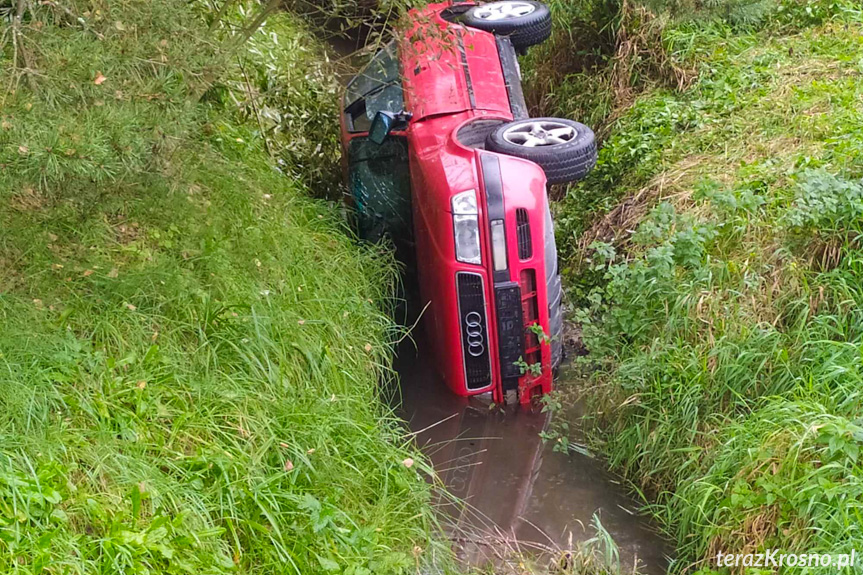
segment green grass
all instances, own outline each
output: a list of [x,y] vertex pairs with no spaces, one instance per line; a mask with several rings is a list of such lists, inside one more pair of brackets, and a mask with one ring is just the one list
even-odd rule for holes
[[667,19],[659,33],[664,52],[656,56],[694,74],[690,87],[677,91],[658,81],[645,85],[611,123],[597,168],[585,181],[570,188],[556,210],[564,265],[589,351],[593,443],[650,503],[648,507],[677,542],[680,571],[711,570],[714,554],[773,548],[796,552],[842,553],[863,545],[863,474],[860,382],[863,377],[863,291],[863,246],[863,132],[860,128],[863,87],[863,15],[857,5],[838,2],[785,3],[785,17],[746,27],[722,17]]
[[[13,47],[6,35],[0,56],[0,475],[0,572],[18,574],[171,573],[410,573],[436,552],[424,463],[408,443],[397,420],[379,401],[379,382],[388,372],[394,328],[380,306],[390,295],[395,276],[391,258],[350,240],[334,209],[307,199],[303,183],[285,175],[306,170],[299,163],[283,160],[280,172],[265,152],[261,124],[208,89],[242,85],[237,62],[261,62],[226,50],[218,37],[208,34],[198,6],[176,1],[64,4],[88,23],[81,27],[62,10],[40,5],[25,14],[22,33],[32,65],[30,80],[13,67]],[[297,29],[285,15],[269,21],[265,33],[291,47]],[[299,119],[313,115],[316,105],[295,97],[282,113]],[[296,66],[311,65],[315,59],[287,55],[273,42],[267,48]],[[263,33],[251,45],[267,45]]]

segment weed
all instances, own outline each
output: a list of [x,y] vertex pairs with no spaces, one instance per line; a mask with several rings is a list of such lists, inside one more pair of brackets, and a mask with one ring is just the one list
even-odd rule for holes
[[239,70],[233,80],[220,83],[210,90],[211,94],[223,90],[232,95],[231,101],[267,143],[267,148],[287,175],[309,188],[315,196],[341,201],[342,192],[337,111],[340,87],[337,80],[337,65],[327,57],[326,52],[311,31],[298,24],[297,18],[281,13],[272,16],[263,24],[260,31],[249,39],[246,49],[238,59]]
[[[30,61],[25,70],[4,44],[0,78],[3,88],[0,136],[0,569],[5,573],[338,573],[354,574],[409,572],[436,552],[425,465],[404,437],[399,421],[379,402],[380,380],[389,376],[390,345],[398,332],[377,303],[388,300],[396,274],[390,256],[357,245],[347,236],[335,209],[308,200],[303,183],[289,176],[305,169],[295,157],[276,170],[264,148],[274,125],[317,123],[319,94],[302,100],[289,94],[291,119],[269,124],[229,104],[250,96],[236,86],[247,81],[234,63],[237,50],[210,33],[195,3],[128,1],[101,3],[29,3],[19,29]],[[286,25],[274,37],[267,28],[252,40],[245,70],[290,58],[280,52],[308,39]],[[408,469],[402,462],[409,457],[420,463]]]
[[593,535],[584,541],[573,542],[572,538],[565,546],[548,546],[538,543],[531,543],[530,547],[543,552],[541,558],[537,558],[535,554],[521,548],[518,542],[499,534],[483,534],[482,541],[491,545],[494,561],[487,567],[476,570],[477,575],[533,575],[548,574],[571,575],[637,575],[639,570],[637,565],[622,565],[619,558],[619,551],[617,545],[601,521],[599,514],[594,514],[589,525],[584,529]]
[[536,336],[540,344],[547,345],[551,343],[552,339],[544,330],[540,323],[536,322],[527,327],[528,331]]
[[514,361],[513,364],[519,368],[522,375],[526,374],[530,374],[534,376],[539,376],[542,372],[542,366],[541,362],[537,362],[530,364],[528,364],[521,355],[518,360]]

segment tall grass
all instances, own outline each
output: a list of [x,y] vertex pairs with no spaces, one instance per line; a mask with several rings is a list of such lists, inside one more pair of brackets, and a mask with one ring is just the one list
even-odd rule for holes
[[715,553],[782,549],[791,552],[842,553],[861,546],[861,400],[860,392],[863,328],[861,281],[861,180],[863,172],[860,112],[863,16],[858,5],[840,2],[776,3],[787,16],[751,28],[718,18],[669,19],[662,31],[664,57],[696,73],[689,88],[648,87],[612,123],[596,170],[584,182],[572,187],[558,208],[562,246],[572,293],[583,303],[577,312],[590,353],[593,442],[642,494],[678,544],[678,571],[715,571]]
[[[391,257],[351,242],[332,208],[306,199],[304,186],[285,174],[304,169],[286,160],[279,171],[266,155],[258,121],[240,121],[231,98],[212,98],[211,86],[237,84],[236,52],[227,52],[189,3],[126,1],[103,3],[29,4],[19,31],[31,65],[25,70],[8,42],[2,45],[0,129],[0,570],[4,573],[337,573],[354,574],[412,572],[436,553],[424,463],[404,438],[395,417],[379,403],[379,380],[387,374],[394,328],[381,309],[395,280]],[[316,112],[296,97],[281,113],[302,118]]]

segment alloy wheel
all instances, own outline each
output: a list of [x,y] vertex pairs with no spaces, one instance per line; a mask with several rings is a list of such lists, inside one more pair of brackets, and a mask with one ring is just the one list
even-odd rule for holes
[[503,139],[512,144],[527,147],[552,146],[566,143],[576,138],[577,132],[575,128],[565,124],[552,121],[534,121],[521,123],[508,128],[503,134]]
[[524,17],[535,11],[535,6],[529,3],[516,1],[504,0],[505,1],[494,2],[483,5],[476,9],[473,13],[477,18],[488,21],[498,21]]

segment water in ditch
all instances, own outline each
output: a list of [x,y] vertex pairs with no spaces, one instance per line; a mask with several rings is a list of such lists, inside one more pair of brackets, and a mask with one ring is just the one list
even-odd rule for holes
[[594,536],[593,518],[596,514],[619,548],[619,561],[625,573],[638,564],[641,574],[658,575],[666,572],[668,546],[634,510],[636,506],[612,476],[605,472],[600,461],[585,455],[554,452],[551,445],[543,443],[540,434],[548,423],[546,414],[515,408],[504,411],[490,408],[490,399],[467,399],[454,396],[437,376],[421,335],[415,343],[407,341],[399,348],[396,366],[401,381],[400,414],[408,423],[420,447],[431,460],[438,475],[450,493],[463,501],[463,506],[445,500],[441,506],[450,534],[462,559],[474,565],[499,561],[503,554],[516,550],[529,555],[555,556]]

